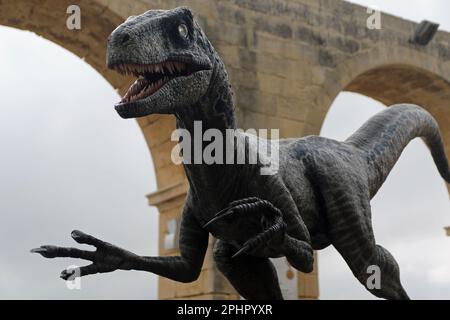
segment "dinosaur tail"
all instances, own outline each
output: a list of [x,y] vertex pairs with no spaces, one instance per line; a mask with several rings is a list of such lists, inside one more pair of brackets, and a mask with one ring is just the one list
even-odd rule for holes
[[447,183],[450,183],[450,171],[447,158],[445,153],[443,141],[436,120],[425,110],[415,105],[405,104],[401,104],[392,106],[369,119],[365,124],[346,140],[346,143],[353,145],[363,151],[368,161],[369,167],[369,185],[371,196],[374,196],[385,180],[406,146],[411,140],[417,137],[423,138],[431,153],[440,174]]

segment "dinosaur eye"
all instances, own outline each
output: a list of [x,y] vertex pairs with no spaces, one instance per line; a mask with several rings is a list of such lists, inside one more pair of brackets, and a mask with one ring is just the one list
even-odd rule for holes
[[184,24],[180,24],[178,27],[178,31],[181,37],[186,38],[188,37],[188,29],[186,25]]

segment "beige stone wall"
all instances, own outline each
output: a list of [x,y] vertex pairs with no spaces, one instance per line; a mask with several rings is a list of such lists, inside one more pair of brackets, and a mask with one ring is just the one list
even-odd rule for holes
[[[415,29],[415,24],[396,17],[382,14],[382,30],[367,30],[366,25],[367,14],[365,8],[338,0],[192,0],[130,0],[69,0],[0,0],[0,24],[34,31],[84,58],[116,88],[122,93],[131,81],[106,70],[104,63],[106,38],[113,29],[128,16],[156,8],[170,8],[181,5],[188,5],[193,9],[209,37],[226,62],[236,95],[238,124],[243,128],[279,128],[283,137],[293,137],[319,133],[324,117],[337,94],[343,90],[361,93],[387,103],[410,102],[420,104],[429,110],[438,120],[445,140],[447,151],[450,155],[450,34],[441,31],[427,47],[414,46],[408,41]],[[179,215],[187,185],[182,167],[171,164],[170,151],[173,145],[169,138],[175,123],[173,117],[156,115],[138,120],[153,157],[159,191],[149,196],[149,202],[160,209],[160,241],[165,233],[166,220]],[[200,280],[184,286],[161,278],[159,293],[161,299],[183,298],[230,299],[238,298],[236,294],[217,272],[208,253]],[[318,271],[311,274],[299,276],[299,294],[301,298],[318,298]],[[79,4],[82,10],[82,31],[70,31],[65,28],[66,9],[69,4]],[[175,254],[176,250],[166,251],[160,246],[161,255]]]

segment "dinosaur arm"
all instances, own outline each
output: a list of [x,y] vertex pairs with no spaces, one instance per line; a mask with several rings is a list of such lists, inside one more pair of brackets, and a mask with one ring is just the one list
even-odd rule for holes
[[[208,242],[208,232],[202,229],[189,209],[186,205],[182,217],[180,232],[180,256],[154,257],[147,257],[138,255],[79,231],[73,231],[71,235],[74,240],[79,243],[94,246],[96,251],[81,250],[77,248],[70,248],[46,245],[32,250],[32,252],[38,253],[47,258],[69,257],[82,259],[91,261],[93,263],[79,268],[79,276],[84,276],[94,274],[111,272],[117,270],[138,270],[150,272],[181,282],[190,282],[196,280],[200,273]],[[61,277],[65,280],[70,279],[77,270],[65,270],[61,273]]]
[[[289,191],[278,176],[262,177],[251,188],[258,191],[258,197],[250,197],[231,202],[228,207],[220,211],[204,225],[204,229],[211,228],[216,231],[214,235],[219,238],[225,239],[224,235],[231,229],[239,227],[239,220],[244,219],[251,224],[261,224],[261,231],[247,239],[239,249],[231,258],[236,258],[243,255],[258,252],[265,255],[264,249],[268,248],[270,252],[284,255],[294,267],[303,272],[311,272],[313,268],[314,258],[310,235],[308,230]],[[241,233],[246,232],[241,228]]]
[[308,229],[290,192],[283,181],[277,174],[273,176],[263,176],[263,182],[259,190],[259,197],[267,199],[283,213],[283,219],[287,226],[286,233],[299,240],[311,243],[310,235]]
[[132,269],[151,272],[170,279],[181,282],[190,282],[196,280],[200,273],[206,251],[208,244],[208,232],[201,228],[190,209],[186,206],[183,213],[181,222],[179,246],[180,250],[180,256],[152,257],[138,256],[133,262]]

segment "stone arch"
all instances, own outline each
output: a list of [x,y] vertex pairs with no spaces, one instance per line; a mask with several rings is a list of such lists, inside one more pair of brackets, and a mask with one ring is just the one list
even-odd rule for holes
[[450,111],[450,68],[437,58],[423,52],[413,52],[402,47],[394,48],[383,47],[374,49],[368,52],[357,55],[337,67],[332,76],[325,81],[324,86],[326,94],[323,103],[323,108],[317,108],[313,115],[315,120],[310,119],[309,122],[320,123],[313,129],[319,132],[324,119],[336,96],[342,91],[355,92],[372,98],[379,101],[388,106],[399,103],[412,103],[422,106],[433,115],[439,124],[444,141],[447,155],[450,155]]
[[0,24],[3,25],[33,32],[59,45],[83,59],[107,79],[114,87],[119,88],[123,87],[127,82],[107,69],[105,65],[106,47],[106,40],[109,34],[122,20],[119,16],[112,11],[96,2],[84,0],[76,2],[82,9],[82,25],[81,30],[69,30],[66,26],[66,20],[68,16],[66,12],[67,8],[72,3],[69,1],[59,1],[55,0],[45,1],[32,1],[20,0],[18,1],[3,1],[0,13]]
[[[433,55],[423,49],[419,51],[414,51],[401,46],[381,46],[355,56],[337,67],[334,73],[324,82],[324,98],[323,103],[314,109],[314,113],[310,113],[307,122],[314,124],[308,133],[319,134],[321,128],[326,115],[334,100],[340,92],[347,91],[361,94],[379,101],[387,106],[399,103],[412,103],[424,107],[438,122],[444,142],[447,156],[450,157],[450,65],[439,55]],[[446,227],[447,233],[450,236],[450,227]],[[450,185],[446,184],[448,191],[450,195]]]
[[[391,49],[387,48],[375,48],[370,51],[357,55],[338,66],[328,79],[324,82],[323,86],[326,99],[323,104],[323,109],[319,111],[322,122],[332,102],[341,91],[347,91],[359,93],[375,99],[389,106],[396,103],[415,103],[425,108],[436,117],[443,130],[447,128],[450,118],[448,110],[450,94],[450,68],[437,58],[425,53],[415,52],[400,47]],[[450,132],[443,132],[445,140],[450,142]]]

